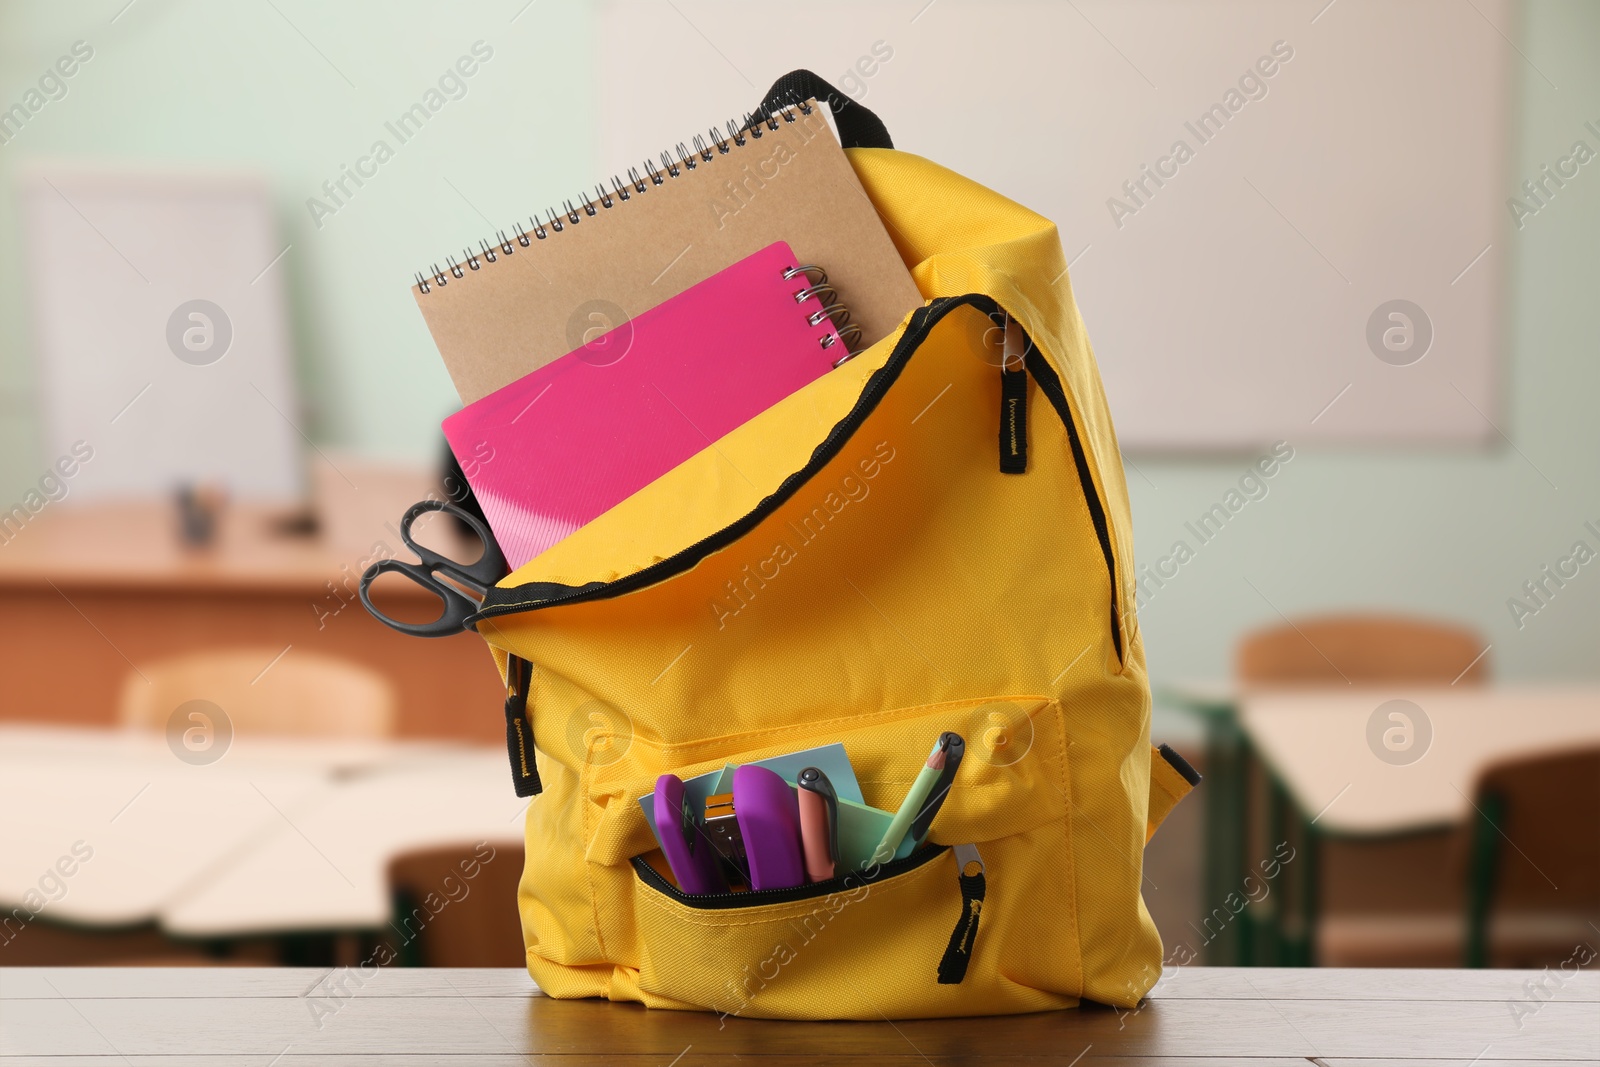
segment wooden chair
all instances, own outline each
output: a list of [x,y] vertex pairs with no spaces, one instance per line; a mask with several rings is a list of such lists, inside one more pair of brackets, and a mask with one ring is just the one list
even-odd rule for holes
[[1243,685],[1292,685],[1396,682],[1482,685],[1488,680],[1488,657],[1482,654],[1487,644],[1473,629],[1448,622],[1386,614],[1339,614],[1305,618],[1249,633],[1240,641],[1236,654],[1235,675]]
[[518,886],[523,869],[524,849],[498,843],[489,862],[480,862],[484,854],[476,844],[465,844],[417,851],[394,858],[388,870],[396,917],[385,932],[401,965],[440,967],[526,967],[517,898]]
[[[1455,830],[1426,830],[1380,839],[1346,839],[1319,834],[1311,827],[1315,857],[1312,891],[1319,901],[1317,930],[1307,932],[1315,961],[1332,966],[1449,966],[1459,959],[1462,899]],[[1484,653],[1487,642],[1471,628],[1443,621],[1390,614],[1348,613],[1301,618],[1246,634],[1236,649],[1235,672],[1241,687],[1380,685],[1384,684],[1483,685],[1489,680],[1489,657]]]
[[1485,770],[1474,789],[1475,816],[1462,835],[1467,856],[1465,966],[1556,967],[1578,946],[1586,943],[1592,952],[1600,922],[1600,747],[1502,762]]
[[293,648],[280,656],[281,648],[241,648],[204,651],[147,665],[124,680],[118,720],[125,726],[163,731],[176,708],[191,700],[206,700],[218,706],[227,716],[235,733],[373,739],[391,736],[395,729],[397,701],[393,684],[381,674],[359,664]]

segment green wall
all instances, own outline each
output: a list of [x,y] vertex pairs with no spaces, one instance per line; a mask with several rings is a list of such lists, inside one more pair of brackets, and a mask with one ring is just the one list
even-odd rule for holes
[[[139,0],[111,22],[128,0],[67,3],[0,1],[0,108],[12,104],[77,39],[88,41],[96,53],[70,81],[67,97],[50,103],[0,153],[0,443],[0,490],[36,479],[36,451],[11,171],[26,155],[248,165],[266,169],[278,192],[283,237],[293,246],[285,259],[308,432],[317,441],[379,455],[431,458],[442,445],[437,424],[456,404],[455,395],[408,290],[412,272],[475,237],[516,218],[553,189],[572,193],[592,177],[592,144],[586,119],[591,52],[583,8],[541,0],[516,17],[526,0],[456,5],[429,0],[319,4],[295,0]],[[305,202],[385,135],[384,125],[417,100],[479,39],[494,51],[452,100],[334,215],[316,224]]]
[[[0,1],[0,106],[10,106],[75,39],[90,41],[96,54],[14,142],[0,147],[0,184],[27,154],[260,164],[274,179],[289,253],[286,261],[309,431],[317,441],[378,455],[428,458],[455,397],[406,288],[412,271],[472,236],[591,179],[592,44],[583,7],[517,0],[459,6],[440,3],[166,2],[55,4]],[[1600,550],[1585,521],[1600,523],[1600,372],[1593,314],[1600,271],[1600,170],[1588,169],[1496,253],[1508,256],[1506,395],[1499,426],[1515,445],[1475,451],[1298,448],[1291,464],[1147,604],[1142,620],[1155,679],[1222,676],[1238,632],[1286,614],[1368,606],[1440,614],[1477,624],[1494,644],[1490,656],[1500,678],[1600,676],[1600,564],[1587,566],[1518,630],[1505,602],[1581,537]],[[1600,114],[1600,4],[1542,0],[1525,11],[1520,56],[1511,60],[1518,91],[1507,172],[1519,180],[1565,151]],[[0,500],[14,500],[39,473],[15,223],[9,195],[0,201]],[[1163,555],[1189,522],[1224,495],[1254,456],[1174,460],[1134,456],[1129,472],[1141,564]],[[335,215],[315,225],[304,201],[381,135],[383,123],[415,99],[480,38],[495,50],[442,121],[432,123]],[[1450,160],[1442,159],[1436,180],[1450,181]]]

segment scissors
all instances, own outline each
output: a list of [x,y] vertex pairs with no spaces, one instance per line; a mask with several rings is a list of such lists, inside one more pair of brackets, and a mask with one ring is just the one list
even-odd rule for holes
[[[412,636],[427,637],[449,636],[473,628],[470,620],[478,611],[483,597],[507,572],[506,561],[487,526],[474,515],[446,500],[424,500],[409,508],[400,522],[400,535],[406,547],[419,558],[418,564],[396,559],[380,560],[369,567],[360,579],[359,596],[364,606],[374,618],[393,629]],[[368,587],[381,575],[390,572],[401,573],[442,601],[443,611],[438,619],[424,623],[410,623],[388,617],[373,606]],[[414,522],[426,512],[445,512],[469,526],[483,543],[481,557],[470,564],[459,563],[417,543],[410,534]]]

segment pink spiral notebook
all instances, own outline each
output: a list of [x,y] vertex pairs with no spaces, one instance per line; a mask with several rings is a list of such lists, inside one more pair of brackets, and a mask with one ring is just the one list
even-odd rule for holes
[[798,302],[795,295],[813,283],[804,275],[784,276],[797,262],[787,243],[778,241],[445,419],[443,430],[511,567],[518,567],[762,411],[829,371],[847,352],[818,295]]

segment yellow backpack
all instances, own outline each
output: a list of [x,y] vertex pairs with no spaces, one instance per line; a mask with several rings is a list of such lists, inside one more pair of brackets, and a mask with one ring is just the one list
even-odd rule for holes
[[[531,795],[520,907],[530,974],[553,997],[601,997],[749,1017],[868,1019],[1014,1013],[1073,1006],[1080,997],[1131,1007],[1159,977],[1162,946],[1140,896],[1143,847],[1156,825],[1197,779],[1180,758],[1156,756],[1149,743],[1149,692],[1134,603],[1130,509],[1111,420],[1053,223],[958,175],[893,147],[877,118],[804,71],[778,81],[761,114],[796,96],[828,97],[851,162],[926,300],[895,332],[697,455],[503,579],[474,619],[508,682],[508,741],[519,792]],[[768,893],[688,897],[675,889],[638,803],[664,772],[683,777],[834,741],[843,742],[869,805],[896,808],[934,738],[947,729],[964,735],[968,752],[924,849],[865,875]],[[1026,333],[1024,364],[1002,368],[998,338],[1007,316]]]

